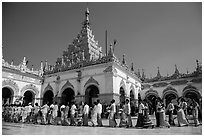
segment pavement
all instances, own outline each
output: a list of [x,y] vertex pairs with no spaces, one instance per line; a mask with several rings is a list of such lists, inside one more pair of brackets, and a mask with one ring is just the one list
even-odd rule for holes
[[[103,123],[104,127],[83,127],[71,126],[51,125],[38,125],[30,124],[14,123],[2,122],[2,134],[5,135],[202,135],[202,125],[195,128],[193,124],[191,124],[187,127],[180,127],[176,126],[168,128],[158,128],[156,127],[152,129],[150,128],[146,129],[130,128],[122,128],[116,127],[118,128],[112,128],[108,127],[108,121],[107,119],[103,119]],[[133,125],[137,125],[136,124],[137,119],[133,117],[132,119]],[[153,124],[155,124],[155,119],[151,117]],[[116,119],[117,123],[119,124],[119,119]],[[175,122],[177,125],[176,121]]]

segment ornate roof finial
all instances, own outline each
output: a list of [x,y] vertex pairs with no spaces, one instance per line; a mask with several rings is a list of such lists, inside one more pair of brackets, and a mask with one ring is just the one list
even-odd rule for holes
[[110,46],[108,56],[113,56],[113,47],[111,43]]
[[62,58],[61,63],[63,67],[65,64],[64,57],[62,55]]
[[157,73],[157,77],[160,78],[161,76],[159,67],[157,67],[158,71]]
[[45,71],[48,71],[48,61],[46,59],[45,64]]
[[40,66],[40,70],[43,70],[44,67],[43,62],[44,61],[41,61]]
[[23,61],[23,65],[26,66],[26,57],[24,55]]
[[175,66],[175,74],[179,75],[179,73],[176,63]]
[[134,65],[135,64],[131,63],[131,71],[134,71]]
[[146,77],[144,73],[144,69],[142,69],[142,78],[144,81],[145,77]]
[[125,55],[124,53],[123,55],[122,64],[126,64]]
[[44,72],[43,68],[44,69],[43,61],[41,61],[40,66],[39,75],[42,76]]
[[89,8],[87,6],[85,13],[85,22],[84,20],[83,24],[85,27],[89,25],[90,25],[89,18]]
[[202,66],[200,65],[198,60],[196,60],[196,65],[197,63],[196,70],[198,72],[202,72]]

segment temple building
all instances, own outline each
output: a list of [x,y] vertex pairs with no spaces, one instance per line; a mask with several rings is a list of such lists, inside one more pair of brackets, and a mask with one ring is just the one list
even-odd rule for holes
[[9,63],[2,58],[2,103],[13,104],[11,103],[19,102],[27,104],[30,102],[34,103],[37,102],[42,106],[47,101],[49,105],[55,101],[59,104],[64,104],[73,100],[74,100],[78,103],[82,101],[87,102],[90,106],[97,99],[101,100],[102,104],[109,104],[112,99],[116,99],[116,104],[123,102],[126,98],[130,99],[132,105],[138,105],[138,99],[144,100],[145,99],[150,102],[154,102],[156,98],[160,98],[166,105],[172,100],[176,101],[178,99],[182,97],[189,99],[194,99],[198,102],[200,102],[202,98],[202,65],[197,61],[196,68],[194,72],[183,74],[180,73],[176,65],[175,66],[175,73],[170,76],[162,76],[158,67],[158,74],[153,78],[145,78],[144,69],[142,75],[134,70],[134,65],[128,66],[124,54],[121,62],[114,54],[114,48],[117,43],[114,41],[107,49],[107,40],[106,43],[106,52],[102,53],[102,48],[95,39],[93,32],[90,26],[88,7],[85,12],[85,17],[80,32],[76,37],[71,44],[69,44],[67,49],[63,51],[61,57],[56,59],[56,64],[52,65],[48,64],[48,61],[42,62],[41,61],[39,70],[35,70],[27,68],[27,61],[25,56],[21,64],[15,66],[13,62]]

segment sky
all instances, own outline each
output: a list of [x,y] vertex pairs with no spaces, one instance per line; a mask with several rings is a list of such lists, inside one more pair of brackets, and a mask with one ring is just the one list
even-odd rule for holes
[[62,56],[63,52],[73,40],[81,30],[82,24],[85,18],[85,11],[88,5],[90,13],[89,17],[91,24],[91,28],[96,39],[104,52],[105,52],[105,31],[108,30],[108,43],[111,44],[115,38],[117,42],[114,53],[121,60],[124,53],[129,67],[133,61],[135,70],[143,69],[147,77],[154,77],[157,73],[157,67],[159,67],[162,76],[164,76],[173,74],[175,69],[175,63],[181,73],[191,72],[195,70],[196,64],[196,59],[202,62],[202,3],[197,2],[191,3],[167,3],[169,2],[161,3],[155,2],[151,3],[147,2],[143,3],[135,2],[89,2],[88,4],[84,2],[78,2],[74,3],[68,2],[53,3],[49,2],[43,3],[34,3],[30,2],[24,3],[18,3],[4,2],[2,5],[2,34],[3,56],[6,61],[10,63],[13,59],[15,66],[22,62],[24,55],[28,61],[28,66],[34,65],[35,70],[40,68],[40,61],[44,61],[47,60],[49,64],[55,64],[57,58]]

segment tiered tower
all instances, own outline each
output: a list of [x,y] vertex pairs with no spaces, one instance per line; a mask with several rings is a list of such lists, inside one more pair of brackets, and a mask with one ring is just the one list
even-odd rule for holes
[[64,63],[65,66],[70,66],[84,60],[90,61],[92,60],[96,60],[103,56],[102,52],[102,48],[98,46],[98,41],[95,40],[94,36],[90,27],[89,16],[89,9],[87,8],[85,12],[85,19],[82,23],[82,28],[80,32],[70,45],[69,43],[68,49],[67,50],[63,52],[63,56],[57,60],[57,64],[61,65]]

